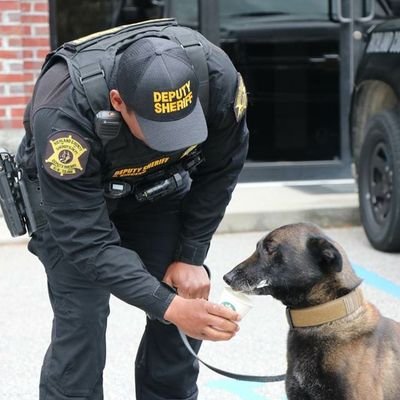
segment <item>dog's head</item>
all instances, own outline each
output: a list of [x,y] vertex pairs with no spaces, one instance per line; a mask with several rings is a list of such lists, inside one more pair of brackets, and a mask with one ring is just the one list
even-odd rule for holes
[[242,262],[224,276],[225,282],[234,289],[248,294],[263,295],[271,295],[288,306],[295,307],[305,307],[323,303],[344,295],[359,285],[360,280],[355,274],[343,250],[340,246],[330,239],[315,225],[307,223],[299,223],[283,226],[272,231],[257,243],[255,252],[248,258]]

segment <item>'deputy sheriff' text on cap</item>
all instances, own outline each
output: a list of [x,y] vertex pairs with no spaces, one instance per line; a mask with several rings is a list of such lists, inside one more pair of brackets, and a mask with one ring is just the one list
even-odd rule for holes
[[128,108],[134,111],[148,146],[158,151],[167,152],[186,148],[192,145],[203,142],[207,137],[207,127],[205,117],[198,96],[198,80],[194,69],[183,48],[171,40],[155,37],[141,38],[126,49],[121,57],[117,74],[117,88],[124,102]]

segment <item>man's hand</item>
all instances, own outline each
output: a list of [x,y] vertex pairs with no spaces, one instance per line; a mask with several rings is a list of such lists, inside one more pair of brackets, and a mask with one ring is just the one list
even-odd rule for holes
[[164,315],[164,319],[174,324],[179,328],[187,335],[195,339],[217,341],[228,340],[232,338],[239,329],[237,322],[240,319],[239,314],[228,308],[221,305],[209,302],[203,299],[186,299],[177,295],[173,300]]
[[167,269],[163,279],[164,282],[176,289],[179,296],[189,299],[201,298],[208,299],[210,288],[210,280],[208,274],[203,266],[197,266],[177,261],[171,264]]

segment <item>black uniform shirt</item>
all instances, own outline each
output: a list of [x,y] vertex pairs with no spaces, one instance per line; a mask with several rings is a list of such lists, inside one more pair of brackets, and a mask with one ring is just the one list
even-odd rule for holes
[[[48,221],[48,231],[47,246],[63,253],[81,271],[98,284],[105,286],[116,296],[158,318],[162,318],[174,295],[155,278],[146,271],[140,258],[134,251],[121,247],[119,235],[111,221],[104,197],[104,157],[101,143],[93,129],[93,114],[87,102],[73,86],[66,65],[61,61],[54,65],[38,80],[32,101],[31,124],[35,142],[37,164],[45,211]],[[183,207],[183,224],[179,243],[175,259],[200,266],[206,257],[211,238],[223,216],[247,153],[248,133],[245,118],[244,88],[234,67],[224,52],[200,36],[206,51],[210,78],[209,112],[207,117],[208,137],[202,148],[205,159],[194,175],[190,191],[185,197]]]

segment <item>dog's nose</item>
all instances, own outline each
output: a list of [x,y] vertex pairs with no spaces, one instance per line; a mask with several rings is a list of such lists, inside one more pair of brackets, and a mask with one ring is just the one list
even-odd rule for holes
[[233,276],[232,270],[231,272],[229,272],[223,276],[223,280],[229,285],[231,285],[233,278],[232,280]]

